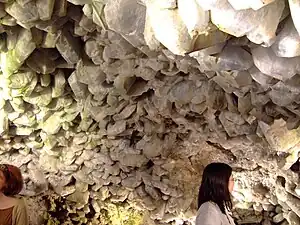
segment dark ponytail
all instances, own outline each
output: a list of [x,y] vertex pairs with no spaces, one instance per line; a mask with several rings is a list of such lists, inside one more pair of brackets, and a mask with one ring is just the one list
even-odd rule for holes
[[210,163],[204,170],[201,185],[199,189],[198,202],[198,209],[203,203],[211,201],[217,204],[224,215],[225,213],[225,207],[230,210],[232,209],[232,203],[228,187],[229,180],[232,173],[232,169],[229,165],[222,163]]

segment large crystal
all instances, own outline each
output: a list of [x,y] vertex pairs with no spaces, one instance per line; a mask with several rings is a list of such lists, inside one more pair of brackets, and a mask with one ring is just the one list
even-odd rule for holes
[[252,49],[252,53],[255,66],[263,73],[270,76],[280,80],[285,80],[290,78],[296,74],[299,70],[300,62],[300,57],[288,58],[283,58],[276,56],[272,49],[270,48],[259,47]]
[[1,69],[4,75],[4,76],[8,77],[19,69],[19,68],[28,57],[33,51],[36,47],[36,45],[33,41],[33,39],[32,34],[30,30],[22,29],[21,29],[17,38],[15,46],[13,48],[6,52],[2,52],[0,53],[1,61]]
[[284,9],[285,5],[284,0],[278,0],[258,10],[249,9],[245,10],[236,11],[226,0],[223,0],[211,10],[211,19],[214,24],[221,30],[234,36],[239,37],[246,35],[250,41],[259,44],[271,45],[275,37],[275,33]]
[[131,43],[135,46],[138,46],[144,44],[144,40],[143,36],[145,25],[146,9],[142,4],[138,4],[137,0],[116,0],[114,1],[110,1],[106,4],[104,9],[105,17],[108,27],[113,30],[121,34]]
[[[205,50],[202,50],[190,53],[190,57],[191,56],[197,59],[197,60],[200,65],[200,69],[207,70],[215,71],[230,70],[246,70],[252,67],[253,63],[252,57],[251,56],[247,51],[240,47],[232,46],[226,46],[221,53],[218,55],[211,56],[207,55],[206,54]],[[210,53],[214,54],[218,53],[219,50],[222,50],[222,45],[220,49],[216,48],[214,49],[217,50]],[[213,47],[217,47],[218,46],[214,46],[210,49],[214,50]]]
[[39,15],[38,10],[34,1],[31,1],[23,5],[20,4],[16,1],[11,4],[6,4],[6,8],[5,9],[8,14],[17,19],[17,21],[21,22],[22,23],[27,23],[31,22],[36,21],[39,19]]
[[61,34],[58,39],[56,45],[57,48],[60,53],[66,61],[70,64],[74,64],[78,62],[80,60],[81,54],[80,42],[78,38],[74,37],[71,35],[70,31],[69,31],[65,29]]
[[291,15],[296,29],[297,29],[297,30],[300,35],[300,0],[289,0],[289,3]]
[[285,23],[284,27],[277,37],[276,41],[272,46],[272,48],[276,55],[280,57],[291,57],[300,56],[300,38],[299,34],[296,29],[292,20],[293,19],[287,19],[289,20]]
[[147,6],[147,14],[149,14],[149,20],[156,38],[165,46],[171,51],[175,54],[181,55],[188,52],[192,50],[192,39],[188,32],[188,29],[180,16],[178,9],[171,10],[167,9],[160,9],[157,5],[148,3]]
[[39,16],[41,20],[47,20],[51,19],[51,18],[53,11],[55,3],[55,0],[37,0],[36,3],[37,8],[38,10]]
[[193,36],[199,33],[206,31],[209,21],[209,12],[202,9],[196,2],[196,0],[178,0],[178,8],[179,14],[187,28],[191,36]]
[[232,6],[233,6],[235,10],[240,10],[252,8],[253,10],[257,10],[277,0],[242,0],[244,1],[236,0],[228,0]]

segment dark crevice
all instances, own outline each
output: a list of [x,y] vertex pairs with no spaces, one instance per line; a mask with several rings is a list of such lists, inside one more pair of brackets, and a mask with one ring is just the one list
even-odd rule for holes
[[154,95],[154,90],[150,89],[148,91],[143,93],[142,95],[135,97],[132,98],[133,100],[139,102],[137,101],[141,101],[149,98]]
[[64,198],[60,197],[56,199],[52,199],[52,201],[50,196],[45,196],[43,199],[45,202],[48,209],[47,212],[51,217],[51,218],[55,218],[61,224],[62,224],[66,221],[67,221],[69,213],[68,212],[64,207],[66,205],[66,201]]
[[283,187],[285,187],[286,181],[284,177],[280,176],[278,176],[277,179],[277,183],[281,185]]
[[292,172],[296,173],[300,173],[300,164],[298,160],[297,162],[296,162],[292,165],[290,169],[291,169]]
[[154,165],[153,161],[151,160],[149,160],[146,165],[146,168],[149,169],[153,167]]
[[219,144],[210,142],[211,141],[206,141],[208,145],[209,145],[219,150],[223,153],[230,156],[230,158],[231,158],[235,161],[237,160],[236,156],[230,151],[224,148]]
[[143,137],[139,136],[139,132],[135,130],[134,130],[132,134],[131,133],[130,142],[130,146],[132,146],[136,144],[136,143],[142,139],[142,138]]
[[94,217],[96,213],[94,209],[91,205],[90,203],[89,208],[90,212],[86,214],[86,216],[85,217],[89,219],[95,218]]

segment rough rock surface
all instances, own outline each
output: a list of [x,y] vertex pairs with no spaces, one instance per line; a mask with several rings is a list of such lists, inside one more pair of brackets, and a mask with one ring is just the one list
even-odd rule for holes
[[[230,164],[234,169],[236,184],[234,191],[234,216],[240,223],[257,224],[299,224],[300,212],[299,162],[300,130],[300,86],[298,1],[270,0],[241,1],[233,0],[102,0],[18,0],[0,2],[0,69],[0,163],[12,163],[20,167],[24,175],[25,187],[21,194],[27,196],[31,211],[32,224],[41,224],[44,217],[48,224],[193,224],[196,213],[196,198],[203,168],[212,161],[220,161]],[[42,216],[44,208],[48,208],[46,215]],[[41,214],[37,213],[37,207],[41,209]]]

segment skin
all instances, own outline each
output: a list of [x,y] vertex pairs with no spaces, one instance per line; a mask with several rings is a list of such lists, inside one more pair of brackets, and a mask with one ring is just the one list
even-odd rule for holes
[[16,205],[17,202],[15,198],[6,196],[3,194],[1,190],[5,187],[6,183],[5,184],[6,180],[5,177],[2,171],[0,171],[0,209],[7,209],[12,207]]
[[232,193],[234,186],[234,180],[233,176],[230,176],[228,184],[228,188],[230,193]]
[[0,171],[0,192],[5,186],[5,177],[2,171]]

